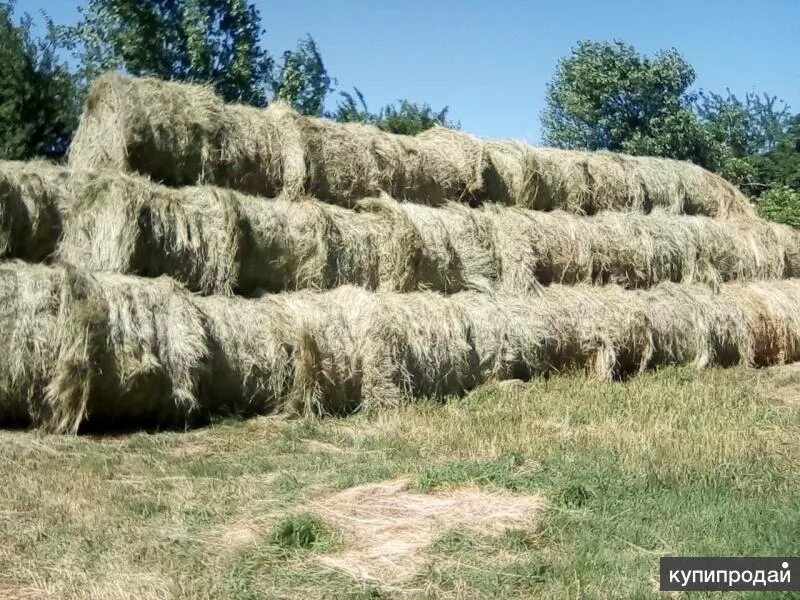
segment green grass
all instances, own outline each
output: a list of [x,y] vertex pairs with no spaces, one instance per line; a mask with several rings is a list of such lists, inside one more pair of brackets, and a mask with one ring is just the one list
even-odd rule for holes
[[308,513],[301,513],[283,518],[276,524],[270,537],[271,542],[276,546],[285,550],[301,550],[318,551],[331,550],[335,544],[327,526],[318,518]]
[[[421,402],[395,410],[328,420],[260,419],[222,422],[198,431],[73,438],[22,432],[0,432],[0,597],[107,598],[531,598],[656,598],[659,555],[799,555],[800,547],[800,406],[783,401],[774,372],[738,369],[695,372],[669,368],[622,383],[599,383],[571,374],[514,387],[488,386],[451,403]],[[425,567],[399,589],[363,584],[323,566],[316,557],[347,549],[347,533],[332,526],[314,508],[320,500],[350,486],[408,475],[420,491],[427,492],[467,485],[544,496],[548,504],[533,525],[490,536],[461,527],[444,533],[427,549]]]

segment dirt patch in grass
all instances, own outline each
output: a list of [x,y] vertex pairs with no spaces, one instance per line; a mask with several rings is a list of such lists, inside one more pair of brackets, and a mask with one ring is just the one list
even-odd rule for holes
[[330,454],[341,454],[346,451],[341,448],[331,443],[309,439],[305,439],[301,441],[306,449],[311,453]]
[[396,585],[413,578],[425,564],[427,548],[449,530],[466,528],[482,534],[498,534],[509,528],[529,525],[537,513],[544,505],[544,498],[537,496],[491,492],[474,488],[448,490],[431,494],[412,492],[408,478],[353,487],[328,498],[314,507],[316,512],[342,532],[344,551],[323,556],[319,560],[325,565],[341,571],[363,581],[385,585]]

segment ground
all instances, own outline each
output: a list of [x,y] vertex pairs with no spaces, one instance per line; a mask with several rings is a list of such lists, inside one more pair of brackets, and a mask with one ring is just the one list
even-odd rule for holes
[[68,437],[17,431],[0,434],[0,598],[505,598],[656,598],[659,555],[800,555],[800,369],[728,369],[696,373],[688,369],[667,369],[620,383],[598,383],[576,374],[529,382],[490,385],[449,403],[421,402],[391,411],[322,420],[273,418],[227,420],[195,431]]

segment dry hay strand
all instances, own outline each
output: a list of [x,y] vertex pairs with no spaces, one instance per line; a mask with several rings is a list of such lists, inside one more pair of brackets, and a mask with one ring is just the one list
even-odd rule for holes
[[23,162],[17,161],[0,161],[0,258],[17,258],[33,262],[44,261],[52,256],[62,232],[63,214],[69,203],[68,177],[69,173],[67,169],[42,161]]
[[523,527],[531,524],[536,515],[545,505],[544,499],[537,496],[512,494],[473,489],[453,489],[432,494],[413,493],[407,480],[397,480],[349,488],[312,506],[326,521],[345,532],[345,550],[318,558],[323,565],[337,569],[356,578],[386,587],[401,584],[417,575],[426,562],[426,549],[449,530],[460,528],[468,528],[484,535],[498,534],[510,527]]
[[692,214],[723,218],[734,217],[754,219],[755,215],[746,197],[727,181],[693,164],[669,159],[631,156],[606,152],[588,152],[534,147],[512,141],[493,141],[486,144],[487,153],[499,179],[488,181],[487,190],[490,197],[501,199],[511,198],[511,203],[537,210],[562,210],[573,213],[590,215],[605,210],[648,213],[657,207],[674,214]]
[[53,268],[12,263],[0,267],[0,292],[3,296],[4,315],[0,324],[6,359],[0,367],[0,407],[11,406],[10,415],[20,419],[23,405],[28,418],[44,429],[56,432],[74,432],[90,418],[92,424],[152,422],[171,425],[182,421],[198,406],[198,387],[208,354],[202,316],[188,297],[169,279],[150,281],[115,275],[90,275],[70,267]]

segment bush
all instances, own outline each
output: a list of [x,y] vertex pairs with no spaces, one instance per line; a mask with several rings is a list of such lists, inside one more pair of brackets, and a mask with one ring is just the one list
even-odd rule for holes
[[757,201],[757,206],[759,214],[764,218],[781,223],[787,224],[800,229],[800,191],[795,190],[787,186],[777,186],[770,189],[759,197]]

